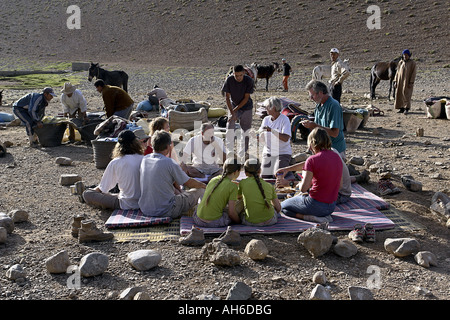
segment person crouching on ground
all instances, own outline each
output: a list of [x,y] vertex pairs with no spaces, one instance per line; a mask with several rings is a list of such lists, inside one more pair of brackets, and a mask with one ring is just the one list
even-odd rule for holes
[[[83,199],[89,205],[106,209],[120,209],[124,210],[139,209],[138,201],[141,194],[140,183],[140,167],[143,157],[143,145],[131,130],[125,130],[120,133],[118,137],[118,141],[113,151],[113,158],[106,168],[99,185],[93,189],[88,189],[83,192]],[[107,191],[113,189],[117,184],[120,191],[118,194],[112,194]]]
[[[256,159],[249,159],[244,163],[244,168],[247,178],[239,182],[239,194],[242,198],[244,209],[241,214],[242,224],[252,226],[266,226],[275,224],[278,220],[278,213],[280,212],[281,208],[274,186],[260,178],[261,170],[261,163]],[[237,211],[240,211],[240,203],[236,206],[238,207]]]
[[238,192],[238,185],[232,181],[237,179],[240,173],[241,167],[242,167],[235,158],[228,158],[223,165],[223,171],[222,175],[211,179],[206,188],[205,193],[193,217],[194,221],[194,224],[200,227],[222,227],[230,225],[232,223],[239,223],[240,221],[239,217],[235,209],[235,204],[237,200]]
[[343,163],[341,158],[338,153],[331,150],[331,139],[325,130],[321,128],[314,128],[308,137],[308,146],[313,154],[307,159],[303,169],[300,187],[301,194],[285,200],[281,204],[282,211],[285,215],[303,220],[321,223],[326,222],[332,222],[331,214],[335,208],[339,190],[342,182]]
[[45,115],[45,109],[50,101],[56,96],[52,88],[48,87],[44,89],[42,93],[31,93],[26,95],[17,101],[13,103],[13,112],[22,122],[25,125],[27,134],[28,135],[30,147],[36,147],[38,144],[38,138],[34,131],[34,127],[42,128],[43,126],[42,120]]
[[[189,177],[173,159],[167,157],[170,151],[172,142],[170,134],[161,130],[153,133],[151,142],[154,152],[144,157],[141,164],[140,173],[141,196],[139,200],[139,207],[145,216],[164,217],[178,218],[184,213],[189,211],[198,203],[198,199],[203,196],[206,186],[205,184]],[[175,181],[179,185],[190,189],[176,195],[174,185]]]

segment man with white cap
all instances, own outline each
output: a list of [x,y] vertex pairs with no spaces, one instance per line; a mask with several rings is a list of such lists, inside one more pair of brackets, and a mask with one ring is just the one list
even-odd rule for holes
[[[87,121],[87,104],[86,100],[80,90],[78,89],[69,82],[65,83],[63,89],[60,91],[62,92],[61,99],[61,103],[63,107],[64,117],[67,117],[71,119],[76,118],[82,120]],[[69,126],[69,142],[75,142],[75,131],[73,126]]]
[[36,147],[38,144],[38,138],[34,131],[34,127],[36,126],[39,128],[43,127],[42,119],[45,115],[45,109],[50,101],[56,96],[52,88],[47,87],[40,93],[31,93],[24,96],[17,101],[13,103],[13,111],[15,115],[19,118],[26,127],[26,131],[29,138],[30,147]]
[[343,62],[339,56],[341,54],[337,48],[332,48],[330,51],[330,57],[332,62],[331,65],[331,76],[329,81],[330,87],[330,92],[332,97],[340,103],[340,99],[342,94],[342,84],[345,79],[350,75],[350,71],[347,65],[343,63]]

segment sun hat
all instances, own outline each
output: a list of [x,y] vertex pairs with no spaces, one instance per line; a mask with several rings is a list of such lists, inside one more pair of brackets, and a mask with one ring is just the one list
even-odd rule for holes
[[133,131],[134,134],[137,139],[142,140],[150,138],[150,136],[145,133],[144,129],[138,129]]
[[61,91],[62,93],[69,94],[73,93],[76,89],[75,86],[73,86],[70,82],[66,82],[68,83],[65,83],[63,89]]
[[44,87],[43,93],[47,93],[53,96],[54,97],[56,97],[56,95],[51,87],[46,87],[45,89]]
[[338,53],[339,55],[339,50],[336,48],[332,48],[330,51],[330,53]]

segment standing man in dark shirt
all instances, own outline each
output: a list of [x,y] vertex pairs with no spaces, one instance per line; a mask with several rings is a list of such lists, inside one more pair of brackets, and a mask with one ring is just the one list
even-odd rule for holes
[[[235,123],[238,120],[243,133],[239,154],[242,158],[248,151],[249,145],[249,137],[245,133],[251,129],[253,110],[253,102],[250,96],[254,91],[254,80],[245,74],[244,66],[238,65],[233,68],[233,74],[227,78],[221,91],[225,93],[226,102],[229,112],[229,117],[227,125],[226,144],[228,154],[234,154]],[[244,144],[244,150],[242,150],[242,144]]]
[[290,77],[291,67],[286,61],[287,60],[283,58],[282,60],[283,72],[283,88],[284,86],[283,92],[288,92],[288,78]]

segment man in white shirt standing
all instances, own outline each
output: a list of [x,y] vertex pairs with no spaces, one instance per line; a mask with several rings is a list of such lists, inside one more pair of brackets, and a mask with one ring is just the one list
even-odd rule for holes
[[[290,165],[292,154],[292,150],[290,141],[291,137],[291,126],[289,118],[285,115],[281,113],[282,109],[282,105],[281,100],[275,97],[271,97],[262,103],[266,107],[268,115],[263,120],[259,130],[260,134],[260,140],[264,145],[262,159],[262,171],[261,176],[268,179],[273,178],[275,173],[278,169],[286,167]],[[294,178],[292,173],[288,173],[285,179],[292,179]]]
[[340,99],[342,94],[342,85],[344,80],[350,75],[350,71],[347,65],[343,62],[339,56],[341,54],[337,48],[333,48],[330,50],[331,66],[331,77],[329,81],[330,87],[330,92],[332,97],[340,103]]
[[[62,90],[61,101],[63,107],[64,117],[69,117],[69,119],[77,118],[87,122],[87,104],[86,100],[82,94],[80,90],[76,89],[71,83],[65,83]],[[71,143],[75,142],[75,131],[73,126],[69,126],[69,142]]]

